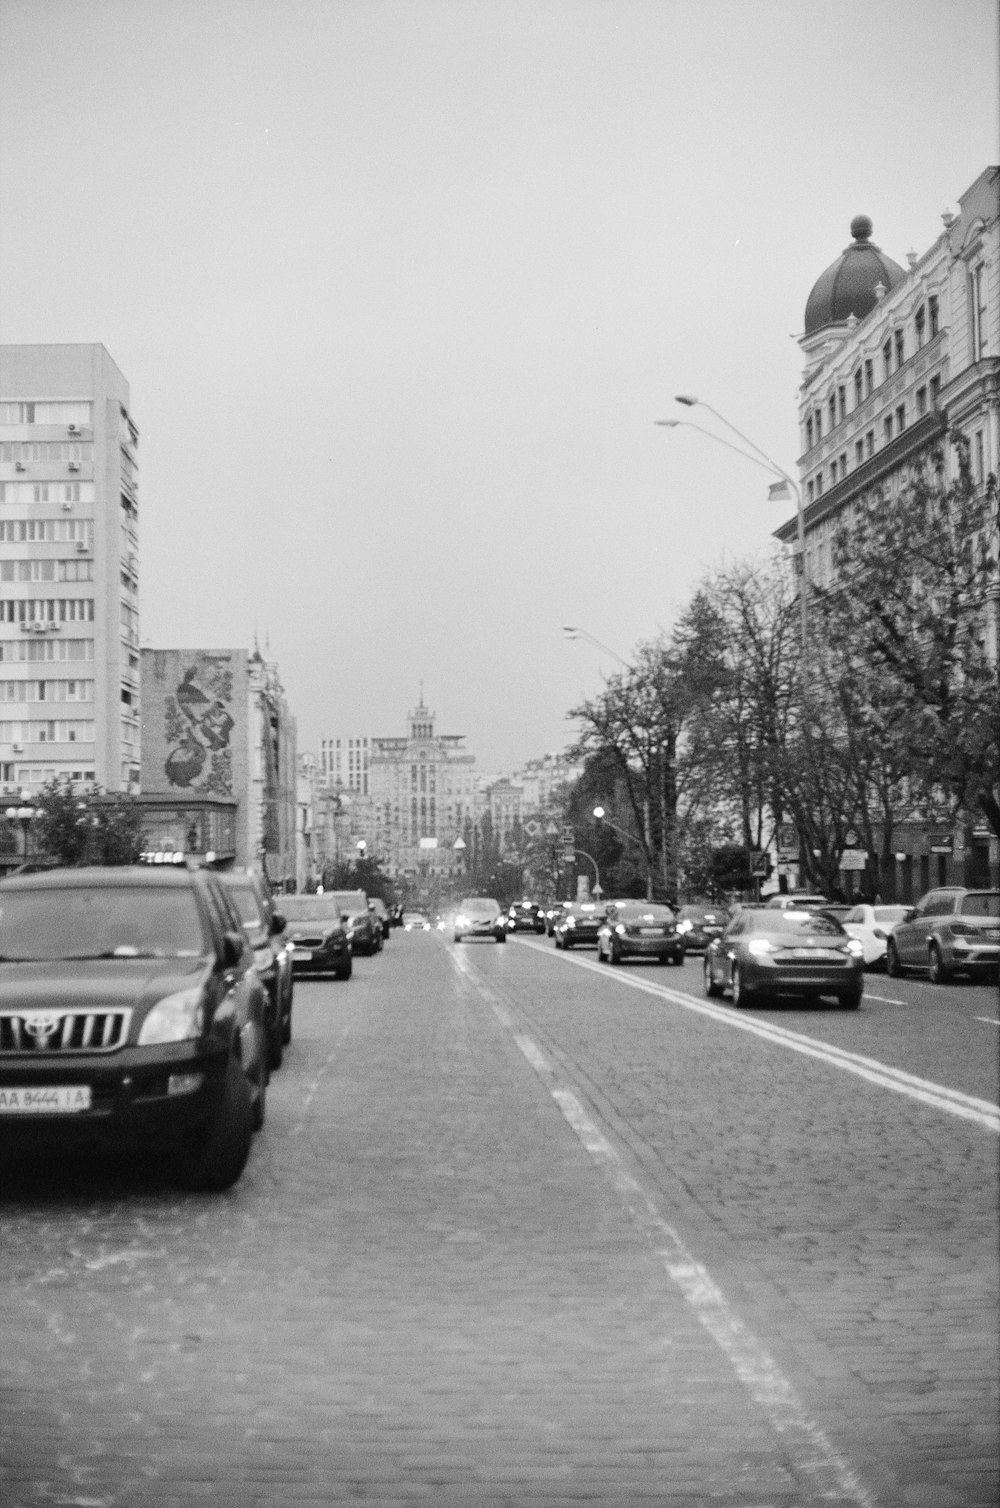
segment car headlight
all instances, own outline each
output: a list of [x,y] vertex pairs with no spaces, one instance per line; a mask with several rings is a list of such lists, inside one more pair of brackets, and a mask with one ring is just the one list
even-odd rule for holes
[[570,916],[565,919],[565,926],[568,928],[575,928],[576,924],[575,917]]
[[774,946],[767,938],[753,938],[748,945],[748,952],[753,955],[758,956],[763,956],[776,951]]
[[689,919],[685,919],[677,924],[676,930],[681,934],[685,934],[693,929],[693,924]]
[[851,938],[847,944],[847,952],[854,956],[863,958],[864,954],[863,944],[857,939]]
[[626,926],[622,923],[618,923],[614,929],[615,933],[620,936],[626,936]]
[[144,1021],[139,1034],[138,1042],[140,1046],[161,1044],[195,1039],[201,1035],[204,1025],[204,1013],[200,989],[192,988],[165,997],[154,1006]]

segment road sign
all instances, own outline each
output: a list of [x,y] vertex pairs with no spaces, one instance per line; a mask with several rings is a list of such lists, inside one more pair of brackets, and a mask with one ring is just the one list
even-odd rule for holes
[[575,862],[576,852],[574,848],[564,848],[560,854],[561,862],[567,865],[571,865]]
[[855,871],[862,871],[866,868],[868,855],[866,850],[854,848],[845,850],[840,857],[839,866],[840,870]]
[[778,846],[780,851],[792,854],[797,853],[799,848],[798,837],[795,827],[791,824],[782,824],[778,831]]

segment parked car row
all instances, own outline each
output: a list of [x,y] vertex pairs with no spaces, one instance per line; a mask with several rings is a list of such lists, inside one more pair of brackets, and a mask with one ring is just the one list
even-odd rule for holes
[[273,896],[263,876],[250,870],[216,871],[184,863],[23,871],[0,882],[0,1149],[24,1143],[71,1147],[86,1143],[148,1147],[167,1155],[178,1182],[197,1190],[222,1190],[241,1177],[255,1132],[264,1125],[268,1082],[292,1039],[294,978],[299,972],[351,977],[353,952],[378,952],[389,923],[361,891]]

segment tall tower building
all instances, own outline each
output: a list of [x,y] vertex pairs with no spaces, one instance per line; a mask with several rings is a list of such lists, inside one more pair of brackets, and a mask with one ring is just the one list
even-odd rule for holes
[[137,790],[140,776],[139,701],[137,430],[129,412],[129,386],[104,347],[98,344],[0,346],[0,786],[36,790],[55,777],[98,782],[109,790]]

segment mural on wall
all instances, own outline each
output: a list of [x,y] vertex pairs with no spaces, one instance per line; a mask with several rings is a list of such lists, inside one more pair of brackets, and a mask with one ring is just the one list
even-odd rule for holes
[[171,786],[228,796],[233,794],[232,750],[230,740],[235,723],[231,710],[233,703],[233,674],[228,658],[197,655],[186,666],[176,690],[164,698],[164,729],[168,752],[163,769]]

